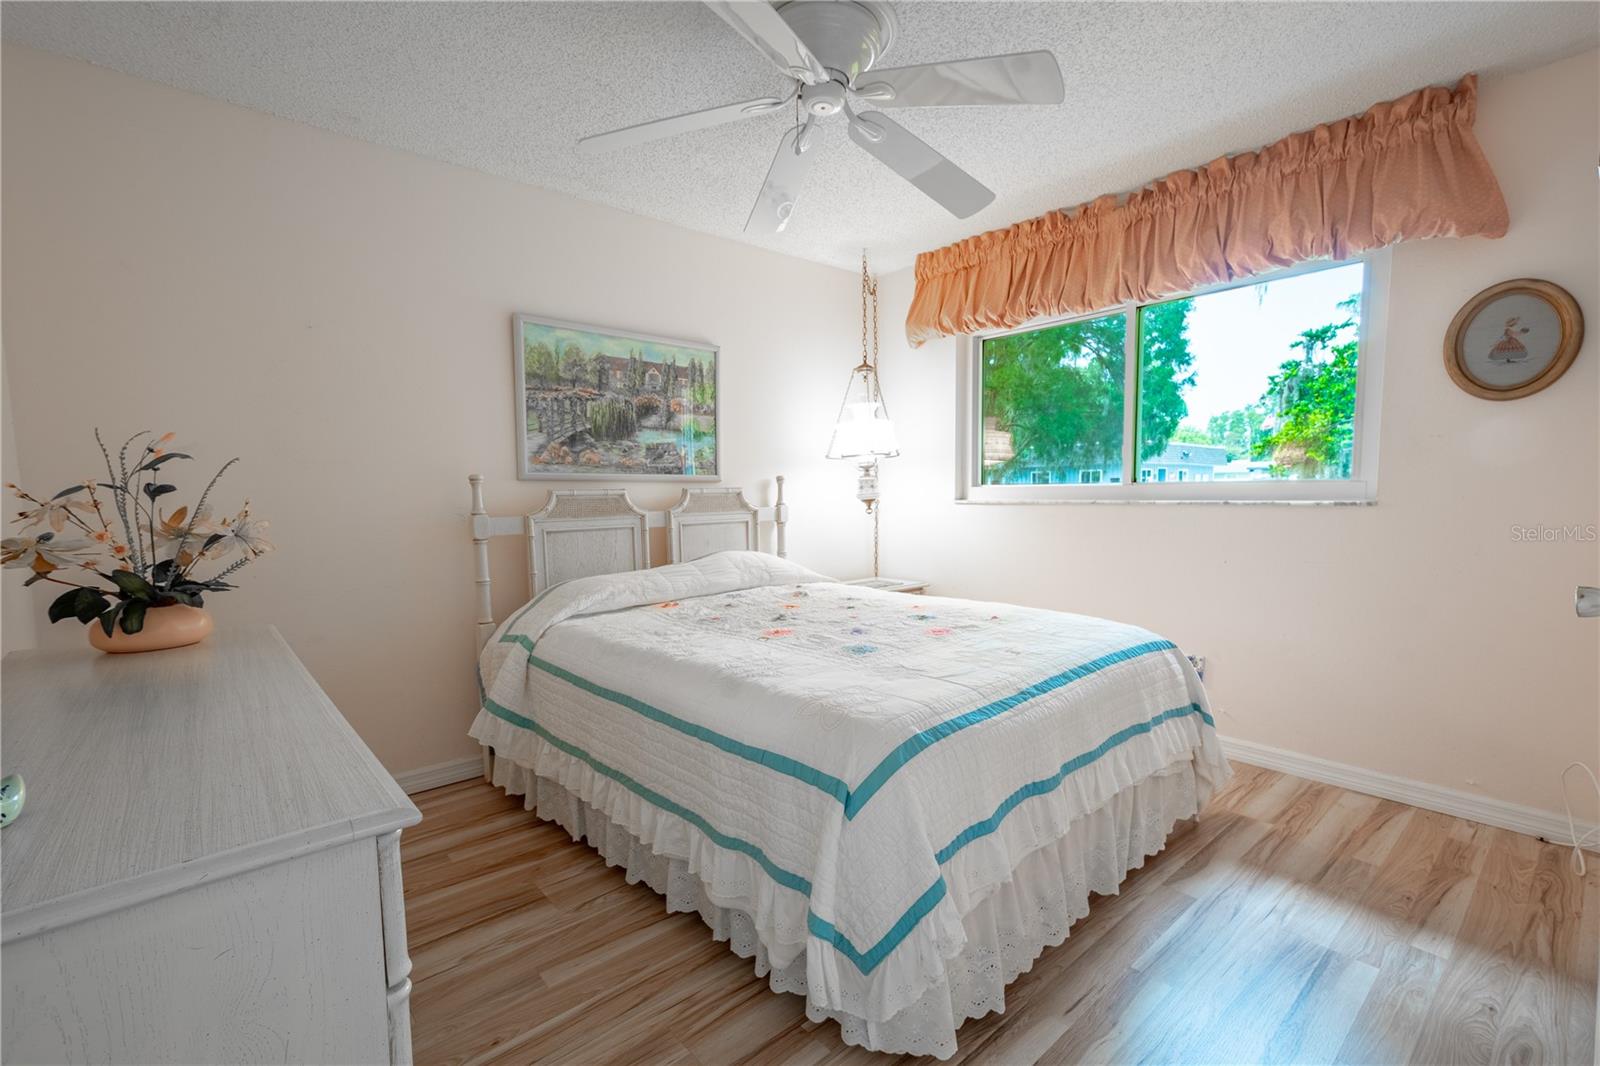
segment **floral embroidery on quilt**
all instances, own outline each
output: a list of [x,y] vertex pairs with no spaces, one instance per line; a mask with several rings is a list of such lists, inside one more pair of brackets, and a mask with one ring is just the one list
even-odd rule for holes
[[[941,603],[937,608],[899,595],[864,594],[843,585],[771,586],[652,604],[650,614],[656,625],[714,632],[719,639],[744,639],[765,650],[732,667],[735,673],[747,669],[752,677],[761,675],[768,654],[781,654],[777,646],[853,660],[867,657],[896,659],[928,650],[930,639],[957,640],[966,632],[976,637],[993,629],[994,617]],[[685,633],[684,640],[697,639]]]

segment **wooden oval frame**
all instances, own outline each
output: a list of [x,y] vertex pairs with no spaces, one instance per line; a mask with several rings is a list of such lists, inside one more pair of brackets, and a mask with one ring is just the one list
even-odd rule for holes
[[[1536,393],[1546,388],[1562,376],[1574,361],[1582,344],[1584,325],[1581,309],[1572,295],[1558,284],[1538,279],[1524,278],[1506,281],[1482,290],[1463,305],[1451,321],[1444,341],[1444,359],[1447,372],[1456,385],[1472,395],[1489,400],[1511,400]],[[1542,299],[1555,309],[1561,326],[1561,337],[1554,359],[1538,376],[1520,385],[1507,388],[1492,387],[1472,376],[1462,363],[1461,341],[1465,328],[1488,303],[1501,296],[1516,292],[1526,293]]]

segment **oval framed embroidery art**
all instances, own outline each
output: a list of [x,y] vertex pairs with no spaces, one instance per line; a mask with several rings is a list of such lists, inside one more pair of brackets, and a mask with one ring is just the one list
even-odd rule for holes
[[1571,293],[1551,282],[1534,279],[1515,279],[1491,286],[1471,298],[1454,317],[1445,337],[1444,358],[1449,377],[1463,390],[1486,400],[1510,400],[1533,394],[1549,386],[1571,366],[1583,341],[1583,315]]

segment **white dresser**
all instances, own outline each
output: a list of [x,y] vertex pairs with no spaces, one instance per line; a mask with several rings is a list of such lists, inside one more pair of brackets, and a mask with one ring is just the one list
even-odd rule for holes
[[8,1063],[354,1063],[410,1061],[409,974],[398,847],[400,831],[421,815],[319,688],[274,628],[221,632],[193,648],[112,657],[93,651],[14,653],[0,667],[0,763],[26,779],[26,809],[0,833],[0,967],[3,971],[3,1059]]

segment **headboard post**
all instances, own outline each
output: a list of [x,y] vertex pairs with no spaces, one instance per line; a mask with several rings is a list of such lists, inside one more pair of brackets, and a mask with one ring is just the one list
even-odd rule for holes
[[478,597],[478,616],[475,626],[478,649],[482,649],[487,643],[495,627],[492,611],[488,542],[491,534],[482,491],[483,475],[472,473],[469,477],[472,497],[471,519],[475,557],[475,580]]
[[776,475],[776,500],[774,516],[775,530],[775,554],[781,558],[786,558],[786,533],[787,509],[784,500],[784,475]]
[[527,559],[527,571],[528,593],[530,598],[536,595],[539,588],[538,579],[538,558],[535,517],[532,513],[524,517],[525,543]]

